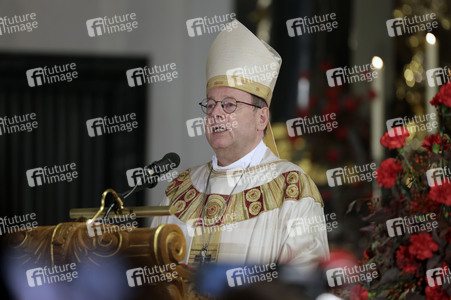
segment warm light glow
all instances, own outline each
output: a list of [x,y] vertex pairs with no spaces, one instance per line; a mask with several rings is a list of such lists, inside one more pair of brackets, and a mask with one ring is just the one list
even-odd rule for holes
[[436,37],[433,35],[435,34],[429,33],[426,34],[426,39],[427,43],[432,44],[430,45],[435,45],[436,41]]
[[376,56],[374,56],[372,60],[372,65],[377,69],[382,69],[383,65],[383,61],[380,57]]

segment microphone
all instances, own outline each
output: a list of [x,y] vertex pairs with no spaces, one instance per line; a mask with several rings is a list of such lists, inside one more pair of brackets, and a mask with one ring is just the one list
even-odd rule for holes
[[172,152],[165,155],[161,160],[154,162],[149,165],[142,168],[147,172],[150,177],[150,182],[141,185],[137,184],[130,190],[120,195],[125,198],[132,194],[147,188],[152,188],[156,186],[158,182],[158,177],[178,167],[180,163],[180,158],[178,154]]
[[[139,185],[138,183],[131,189],[121,194],[118,194],[120,198],[124,199],[132,194],[147,188],[152,188],[156,186],[158,182],[158,177],[178,167],[180,163],[180,158],[178,154],[172,152],[167,154],[160,160],[154,162],[147,166],[143,168],[148,174],[151,178],[150,183]],[[112,210],[117,211],[117,203],[113,201],[105,214],[104,219],[108,218],[110,213]]]
[[173,152],[166,154],[162,159],[144,167],[144,169],[148,172],[149,176],[154,176],[158,177],[178,167],[180,163],[180,159],[179,155]]

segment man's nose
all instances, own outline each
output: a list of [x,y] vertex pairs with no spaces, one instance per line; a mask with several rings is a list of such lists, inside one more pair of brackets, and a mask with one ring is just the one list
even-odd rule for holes
[[213,109],[211,113],[211,118],[212,116],[215,120],[216,121],[223,120],[225,116],[225,113],[222,107],[222,103],[221,102],[217,102],[215,107]]

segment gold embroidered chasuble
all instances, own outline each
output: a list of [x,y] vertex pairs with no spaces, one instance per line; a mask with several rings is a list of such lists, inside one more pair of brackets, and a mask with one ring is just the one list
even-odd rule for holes
[[[292,237],[289,226],[293,219],[323,216],[322,199],[316,186],[307,174],[298,166],[277,157],[268,149],[260,164],[246,169],[212,170],[211,163],[189,169],[180,174],[166,189],[166,198],[162,205],[170,205],[176,208],[175,216],[168,217],[155,217],[152,226],[156,226],[162,223],[177,223],[184,231],[187,238],[187,246],[191,245],[186,262],[194,265],[195,256],[200,254],[203,247],[207,246],[207,255],[211,255],[211,261],[241,263],[267,263],[281,261],[288,263],[302,263],[303,259],[295,259],[303,251],[308,250],[309,254],[304,258],[316,260],[328,256],[328,248],[326,232],[316,232],[307,237]],[[209,182],[206,192],[207,180],[211,171]]]

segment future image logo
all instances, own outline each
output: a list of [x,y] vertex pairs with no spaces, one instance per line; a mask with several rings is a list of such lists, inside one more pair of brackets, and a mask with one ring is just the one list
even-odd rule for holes
[[334,129],[338,128],[338,123],[336,120],[336,113],[329,113],[331,114],[319,115],[321,116],[316,115],[312,117],[305,116],[300,118],[290,119],[286,121],[287,131],[289,136],[292,137],[300,136],[304,134],[311,134],[319,132],[330,132]]
[[[92,237],[100,236],[104,233],[114,233],[122,231],[132,232],[131,231],[138,226],[138,222],[136,220],[136,214],[133,212],[128,215],[116,217],[105,219],[88,220],[86,223],[87,231],[89,236]],[[111,226],[105,226],[109,224]]]
[[370,163],[364,165],[346,166],[342,168],[341,167],[327,170],[326,173],[327,180],[330,187],[340,186],[346,184],[352,184],[357,182],[361,182],[365,181],[370,182],[376,177],[376,163]]
[[386,224],[388,235],[391,237],[401,236],[405,234],[412,234],[424,232],[431,232],[434,228],[438,228],[438,223],[436,220],[436,213],[432,213],[427,215],[419,215],[400,217],[392,219],[387,220]]
[[327,270],[326,275],[329,287],[333,287],[345,285],[350,284],[354,284],[360,282],[370,282],[380,276],[376,270],[376,263],[369,263],[371,264],[357,265],[350,267],[346,266]]
[[36,113],[28,113],[30,114],[19,115],[15,115],[11,117],[5,116],[0,118],[0,136],[3,135],[16,133],[21,132],[30,132],[38,127],[38,123],[36,117]]
[[270,263],[272,264],[247,266],[230,269],[226,271],[227,280],[229,287],[233,287],[245,285],[263,281],[270,282],[273,280],[278,278],[277,265],[274,263]]
[[387,30],[390,37],[394,37],[401,36],[405,34],[413,34],[419,32],[425,31],[430,32],[434,29],[438,28],[438,22],[436,19],[436,13],[431,13],[429,14],[409,16],[404,16],[404,18],[396,18],[387,20],[386,23]]
[[290,19],[286,21],[286,25],[289,37],[292,37],[315,33],[320,32],[330,32],[338,27],[338,21],[336,21],[336,13],[327,13],[329,14],[319,15],[320,16],[315,15],[311,17],[306,16],[297,18]]
[[447,66],[446,66],[442,68],[436,68],[427,70],[426,72],[426,76],[428,84],[430,87],[441,86],[451,81],[451,69]]
[[450,270],[448,266],[443,266],[445,267],[441,268],[430,269],[426,271],[427,282],[430,287],[441,286],[444,284],[451,284],[451,275]]
[[395,118],[387,120],[386,123],[387,132],[390,137],[400,136],[404,135],[407,131],[410,135],[418,132],[426,132],[431,133],[434,129],[438,128],[439,124],[437,120],[437,113],[429,113],[431,114],[420,115],[416,115],[412,117]]
[[178,78],[178,73],[176,63],[157,65],[140,67],[127,70],[126,73],[127,82],[130,87],[134,87],[161,82],[172,82],[173,80]]
[[235,19],[236,15],[234,12],[229,14],[221,15],[215,15],[211,17],[206,16],[189,19],[186,22],[187,31],[189,37],[195,37],[200,36],[205,34],[218,33],[223,30],[227,30],[229,32],[237,27],[238,22],[231,22]]
[[27,170],[26,173],[28,184],[31,187],[41,186],[45,184],[49,184],[66,181],[71,182],[78,177],[78,173],[76,169],[76,163],[70,163],[62,165],[56,165],[49,167],[45,166]]
[[330,232],[334,229],[338,229],[338,223],[336,220],[336,216],[335,212],[330,214],[326,214],[323,216],[301,217],[288,220],[287,225],[287,232],[289,233],[289,237],[303,236],[314,233],[321,232]]
[[194,137],[204,135],[206,132],[211,133],[218,131],[230,131],[238,127],[238,122],[236,119],[237,117],[235,113],[227,114],[227,118],[220,117],[214,118],[205,117],[201,117],[190,119],[186,121],[187,132],[190,137]]
[[26,275],[28,286],[33,288],[54,283],[67,282],[72,282],[72,280],[78,278],[78,272],[76,269],[76,263],[69,263],[71,264],[58,265],[54,265],[50,268],[46,266],[26,270]]
[[110,134],[120,132],[130,132],[138,128],[138,124],[135,113],[128,113],[130,114],[119,115],[115,115],[111,117],[106,116],[90,119],[86,121],[86,125],[89,137],[94,137],[101,136],[105,134]]
[[330,69],[326,71],[327,82],[330,87],[340,86],[346,84],[350,84],[358,82],[370,82],[379,75],[374,65],[372,64],[367,64],[363,65],[357,65],[349,67],[347,66]]
[[30,87],[34,87],[41,86],[45,84],[50,84],[62,82],[71,82],[78,77],[78,72],[76,69],[76,63],[69,63],[67,64],[50,66],[50,67],[47,66],[30,69],[26,71],[27,82]]
[[0,36],[10,34],[21,32],[30,32],[38,27],[38,23],[36,20],[36,13],[26,13],[28,14],[9,16],[0,17]]
[[451,170],[447,167],[446,166],[443,168],[434,168],[427,171],[426,172],[426,176],[428,183],[429,186],[432,187],[443,185],[443,184],[451,182]]
[[175,263],[171,263],[160,266],[156,265],[151,267],[145,266],[126,270],[126,276],[129,287],[136,287],[146,285],[150,285],[162,282],[171,282],[179,276],[176,270],[177,266]]
[[237,87],[245,85],[251,82],[270,82],[278,76],[279,63],[273,62],[269,64],[255,65],[248,65],[236,68],[226,70],[226,75],[228,82],[229,86],[233,87]]
[[122,15],[115,15],[111,17],[106,16],[102,18],[100,17],[86,20],[86,25],[89,37],[94,37],[121,32],[125,31],[130,32],[138,28],[138,24],[135,13],[129,13]]

